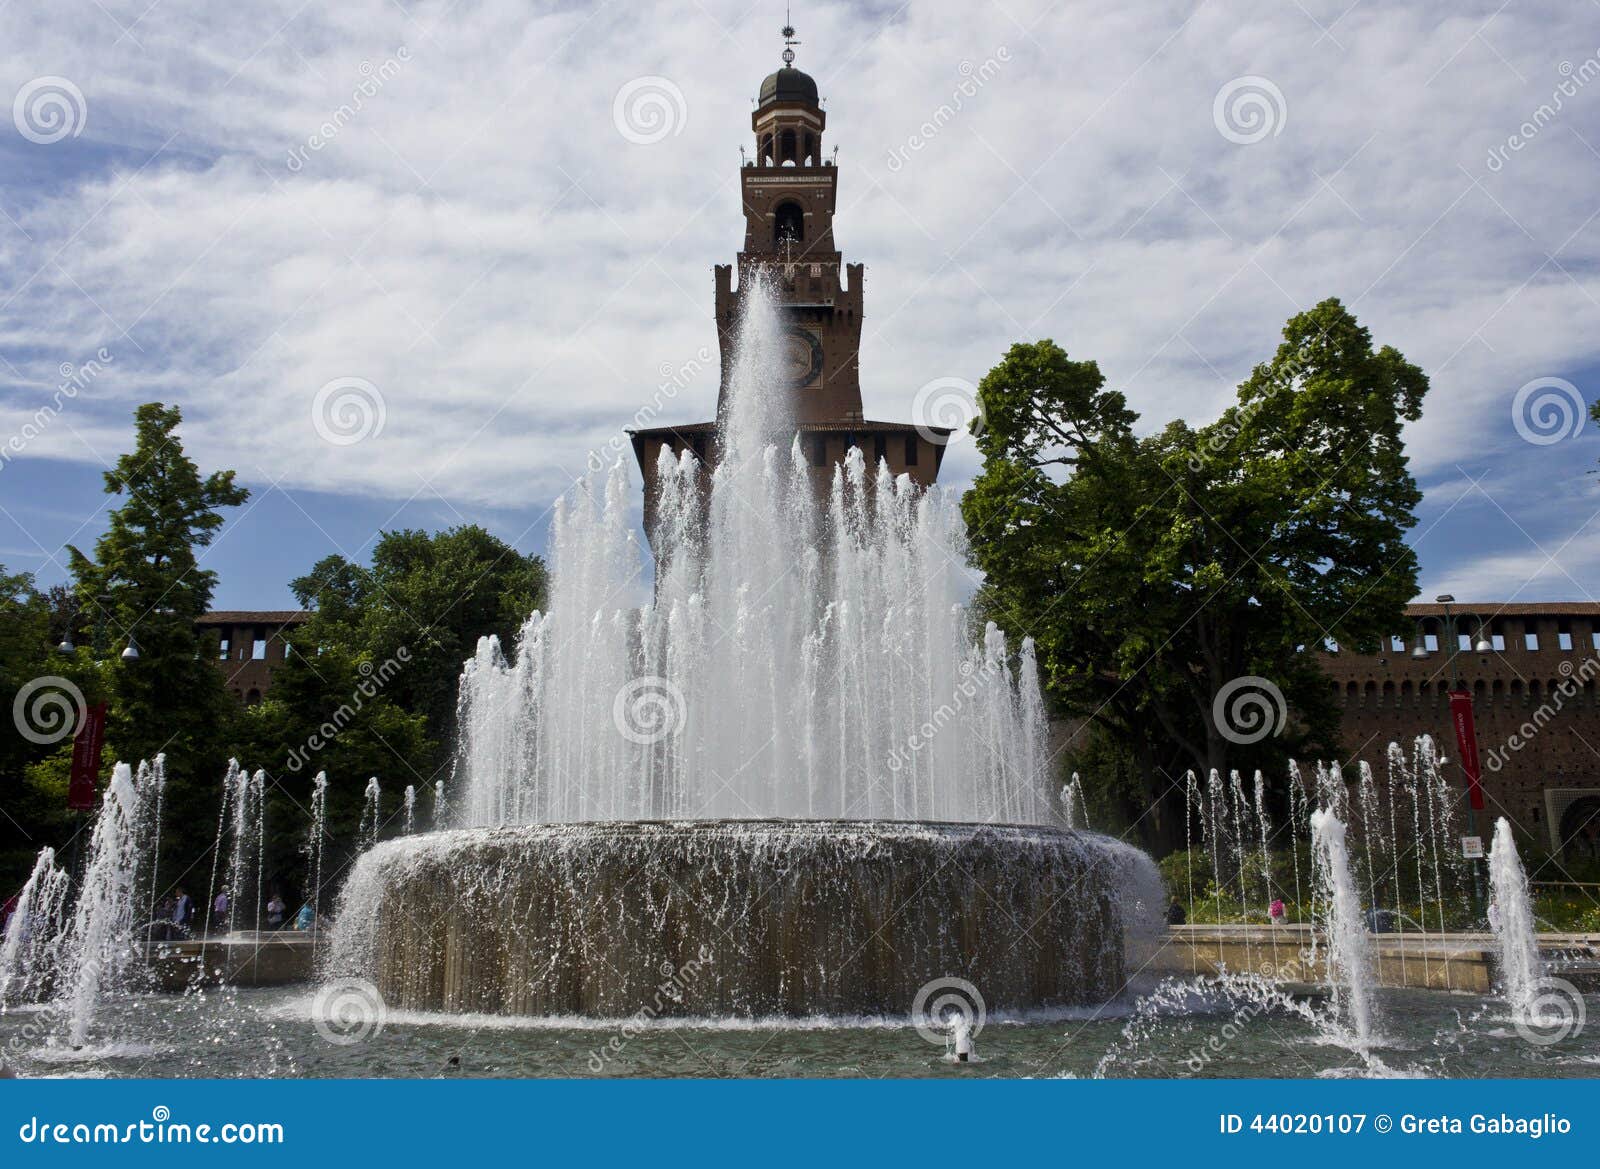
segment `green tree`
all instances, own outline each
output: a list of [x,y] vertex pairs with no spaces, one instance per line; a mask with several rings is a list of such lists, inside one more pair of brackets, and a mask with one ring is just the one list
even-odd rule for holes
[[[90,646],[80,646],[78,653],[95,657],[110,700],[107,731],[107,759],[138,760],[165,753],[168,759],[167,819],[173,864],[182,865],[208,846],[215,822],[217,785],[226,756],[227,726],[236,709],[213,662],[217,653],[214,640],[197,634],[195,620],[208,609],[217,577],[199,565],[199,551],[212,543],[225,520],[219,509],[241,505],[249,496],[230,470],[203,475],[186,454],[178,433],[181,410],[151,402],[136,409],[134,449],[104,475],[106,493],[125,500],[110,513],[107,530],[97,541],[93,560],[74,547],[69,550],[82,626],[96,630]],[[121,657],[127,646],[136,647],[137,658]]]
[[[1289,751],[1334,747],[1337,717],[1314,652],[1326,639],[1365,650],[1401,627],[1404,604],[1415,594],[1417,563],[1404,538],[1421,495],[1407,468],[1401,427],[1420,416],[1427,378],[1391,347],[1374,350],[1369,333],[1332,298],[1288,321],[1278,351],[1239,386],[1236,402],[1215,423],[1195,430],[1180,421],[1141,438],[1122,394],[1107,390],[1094,362],[1075,361],[1051,341],[1014,346],[978,388],[986,424],[978,438],[985,468],[962,503],[975,562],[987,575],[980,601],[1010,633],[1035,636],[1046,685],[1064,713],[1095,719],[1128,752],[1144,782],[1133,798],[1145,838],[1166,847],[1182,839],[1182,770],[1275,765]],[[1253,712],[1240,707],[1243,692],[1264,696]],[[1285,704],[1295,717],[1278,721]]]
[[474,654],[479,637],[495,634],[509,650],[528,613],[545,603],[546,569],[540,557],[523,555],[477,525],[467,525],[432,534],[414,530],[384,532],[377,541],[370,568],[356,565],[339,556],[328,556],[290,586],[312,617],[294,636],[295,643],[324,656],[336,650],[378,666],[406,655],[404,665],[385,686],[384,695],[404,710],[424,716],[429,737],[438,745],[428,768],[430,782],[454,736],[458,680],[463,663]]

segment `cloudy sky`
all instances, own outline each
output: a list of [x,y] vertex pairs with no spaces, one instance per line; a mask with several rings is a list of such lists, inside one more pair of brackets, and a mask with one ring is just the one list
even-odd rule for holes
[[[88,547],[105,522],[99,472],[127,447],[134,406],[156,398],[183,406],[187,446],[204,468],[234,467],[253,492],[205,560],[220,573],[219,607],[287,606],[286,581],[332,550],[361,558],[379,528],[481,522],[525,550],[543,548],[549,503],[658,391],[665,370],[700,367],[663,408],[663,422],[709,417],[715,397],[711,264],[729,262],[742,239],[736,177],[753,95],[780,52],[781,3],[600,4],[362,0],[337,5],[81,0],[45,5],[0,5],[0,210],[0,446],[0,564],[60,581],[65,542]],[[837,236],[848,259],[867,263],[863,381],[869,416],[906,417],[918,388],[941,377],[976,381],[1015,340],[1052,336],[1075,356],[1096,358],[1153,430],[1173,417],[1212,419],[1291,315],[1332,294],[1433,378],[1425,416],[1408,434],[1425,501],[1416,531],[1425,596],[1446,589],[1465,599],[1590,598],[1600,559],[1600,431],[1577,424],[1600,374],[1600,23],[1591,4],[1305,0],[1222,4],[916,3],[798,5],[799,63],[820,81],[841,171]],[[945,461],[957,487],[976,469],[970,444]]]

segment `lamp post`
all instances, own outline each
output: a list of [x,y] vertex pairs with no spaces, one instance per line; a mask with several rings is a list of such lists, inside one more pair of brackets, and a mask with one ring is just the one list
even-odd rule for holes
[[[1471,691],[1462,684],[1459,667],[1460,637],[1452,607],[1455,599],[1451,594],[1440,594],[1435,599],[1444,609],[1441,634],[1449,642],[1450,701],[1461,764],[1467,780],[1467,827],[1469,836],[1478,837],[1477,811],[1482,799],[1479,778]],[[1482,855],[1471,861],[1473,909],[1475,916],[1483,904]],[[1482,653],[1492,652],[1493,645],[1479,616],[1474,651]],[[1419,660],[1430,657],[1420,623],[1412,657]]]

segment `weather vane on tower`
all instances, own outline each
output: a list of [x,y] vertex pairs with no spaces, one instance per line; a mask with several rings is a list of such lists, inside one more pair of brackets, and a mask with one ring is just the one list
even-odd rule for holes
[[781,30],[781,34],[784,38],[785,46],[782,56],[785,66],[792,66],[796,55],[793,50],[793,46],[801,43],[795,37],[795,30],[789,20],[789,10],[786,5],[786,24]]

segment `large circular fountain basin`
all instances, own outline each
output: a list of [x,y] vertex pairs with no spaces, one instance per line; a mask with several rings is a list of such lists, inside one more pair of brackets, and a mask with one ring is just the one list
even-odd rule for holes
[[1101,1002],[1123,987],[1123,891],[1142,854],[1104,836],[1047,827],[887,822],[754,821],[608,822],[447,831],[382,843],[359,859],[341,903],[330,970],[373,980],[389,1007],[451,1012],[617,1017],[907,1014],[926,983],[955,976],[973,983],[990,1011]]

